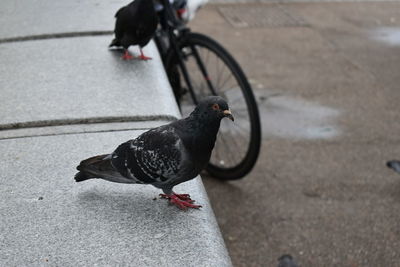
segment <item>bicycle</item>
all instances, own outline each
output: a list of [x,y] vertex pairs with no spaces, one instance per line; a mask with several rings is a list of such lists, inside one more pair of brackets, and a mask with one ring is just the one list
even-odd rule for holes
[[160,54],[169,80],[177,102],[183,115],[187,115],[199,99],[207,95],[220,95],[228,101],[235,118],[235,122],[233,126],[223,120],[220,129],[212,156],[206,170],[211,176],[223,180],[233,180],[242,178],[251,171],[255,164],[259,154],[261,142],[261,129],[258,108],[250,85],[245,75],[239,65],[229,53],[219,44],[208,36],[198,33],[191,32],[182,20],[181,13],[186,1],[177,1],[172,5],[169,0],[160,0],[163,9],[158,12],[160,19],[160,24],[154,39]]

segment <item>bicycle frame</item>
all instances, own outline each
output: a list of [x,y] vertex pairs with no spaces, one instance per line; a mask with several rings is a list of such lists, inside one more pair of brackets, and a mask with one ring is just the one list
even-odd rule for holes
[[[183,39],[190,30],[182,21],[177,18],[176,11],[172,6],[169,0],[160,0],[164,8],[161,12],[160,16],[161,31],[167,34],[169,43],[169,47],[159,47],[160,52],[165,62],[165,59],[172,50],[175,56],[177,55],[178,62],[181,72],[188,87],[189,92],[195,105],[199,103],[196,95],[191,81],[189,75],[187,68],[184,61],[185,57],[184,53],[179,49],[179,40]],[[204,78],[207,82],[207,84],[213,95],[217,95],[216,91],[214,87],[208,74],[204,64],[197,50],[194,46],[191,46],[191,50],[201,71]],[[159,45],[157,46],[162,46],[162,42],[159,40]],[[177,95],[177,99],[181,98]]]

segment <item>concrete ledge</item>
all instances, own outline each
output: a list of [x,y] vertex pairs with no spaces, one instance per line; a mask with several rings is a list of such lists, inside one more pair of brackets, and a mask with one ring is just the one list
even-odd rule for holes
[[2,233],[2,240],[0,244],[0,258],[3,266],[37,266],[46,265],[69,266],[133,266],[232,266],[202,184],[198,178],[176,187],[176,192],[189,193],[204,207],[200,210],[194,210],[183,212],[172,206],[168,205],[167,201],[157,198],[160,191],[149,185],[128,185],[111,183],[101,180],[94,180],[78,183],[73,180],[74,169],[81,159],[97,154],[110,152],[120,143],[138,135],[141,131],[98,133],[0,140],[1,159],[0,172],[0,193],[3,200],[0,205],[0,229]]
[[92,0],[78,1],[42,0],[38,1],[22,0],[2,0],[0,4],[0,25],[3,25],[0,29],[0,39],[26,35],[82,31],[96,31],[113,30],[115,22],[114,16],[119,8],[129,3],[129,1],[116,0],[108,1],[100,1]]
[[[2,61],[0,68],[3,77],[0,81],[3,99],[0,108],[0,125],[4,125],[51,120],[73,120],[85,118],[111,117],[170,116],[178,118],[180,114],[176,104],[155,45],[151,42],[143,51],[155,59],[146,62],[137,60],[126,61],[122,60],[120,51],[110,51],[107,47],[113,37],[109,36],[87,37],[32,41],[0,44],[0,57]],[[138,54],[138,47],[131,47],[131,53]]]
[[[121,60],[122,52],[107,50],[113,35],[105,35],[114,28],[114,13],[127,2],[118,0],[104,3],[93,0],[83,1],[22,1],[5,0],[0,3],[0,60],[0,91],[2,96],[0,110],[0,192],[2,198],[0,205],[0,265],[9,266],[216,266],[232,266],[200,177],[175,187],[176,192],[189,193],[203,208],[199,210],[181,211],[158,197],[160,190],[148,185],[128,185],[112,183],[101,180],[92,180],[80,183],[74,181],[75,168],[81,160],[97,154],[110,153],[121,143],[135,137],[143,131],[181,117],[155,45],[151,42],[143,51],[154,59],[147,62],[137,60],[127,61]],[[131,47],[130,52],[135,55],[139,54],[138,47]]]

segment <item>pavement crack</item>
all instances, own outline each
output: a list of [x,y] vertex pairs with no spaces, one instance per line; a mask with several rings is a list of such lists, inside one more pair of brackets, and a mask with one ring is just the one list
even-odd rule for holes
[[0,39],[0,44],[3,43],[22,42],[24,41],[41,40],[51,39],[68,38],[82,37],[89,36],[98,36],[109,35],[113,34],[113,31],[83,31],[79,32],[70,32],[58,33],[42,34],[34,35],[20,36],[8,38],[4,38]]
[[145,131],[150,129],[152,128],[144,127],[140,127],[136,128],[132,128],[114,129],[97,130],[89,131],[91,130],[81,131],[75,131],[60,133],[56,133],[34,134],[30,134],[18,136],[16,136],[0,137],[0,141],[14,139],[20,139],[38,137],[48,137],[53,136],[72,135],[85,134],[100,133],[119,132],[134,131]]
[[164,120],[167,121],[173,121],[178,119],[174,116],[168,115],[151,115],[149,116],[132,116],[110,117],[96,117],[86,118],[66,119],[46,120],[38,121],[34,121],[20,122],[14,123],[0,124],[0,131],[7,130],[17,129],[32,128],[44,127],[73,125],[92,124],[106,123],[127,122],[150,121]]

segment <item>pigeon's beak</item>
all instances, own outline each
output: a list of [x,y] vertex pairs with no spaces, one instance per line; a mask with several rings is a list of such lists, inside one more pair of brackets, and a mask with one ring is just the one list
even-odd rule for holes
[[230,118],[229,119],[232,121],[234,121],[234,117],[232,115],[230,110],[225,110],[223,111],[224,117]]

